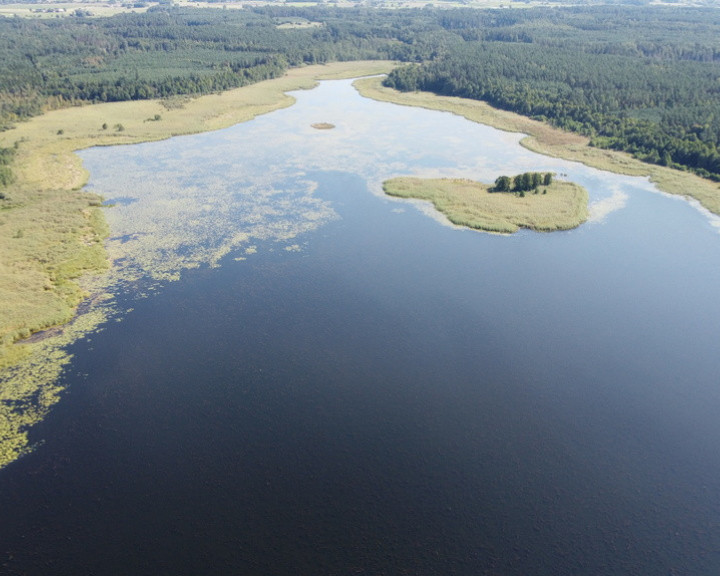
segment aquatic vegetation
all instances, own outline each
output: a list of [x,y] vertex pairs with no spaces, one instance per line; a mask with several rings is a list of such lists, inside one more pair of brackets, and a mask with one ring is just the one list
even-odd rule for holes
[[32,449],[28,436],[28,430],[43,419],[49,411],[59,400],[64,387],[60,379],[63,370],[72,358],[65,350],[66,346],[98,330],[114,312],[108,301],[104,301],[86,313],[79,315],[70,323],[47,337],[21,345],[25,353],[21,359],[16,359],[12,367],[4,370],[0,378],[0,469]]
[[335,128],[335,125],[331,123],[326,122],[323,122],[319,123],[314,123],[310,126],[318,130],[327,130]]
[[[205,265],[215,267],[224,256],[242,249],[247,255],[257,251],[254,241],[286,241],[317,228],[336,216],[329,204],[312,196],[314,185],[308,181],[289,183],[280,190],[268,182],[233,184],[243,180],[242,167],[229,166],[221,178],[205,180],[202,186],[184,185],[193,175],[193,164],[187,164],[184,173],[181,168],[170,176],[165,173],[147,183],[141,189],[132,177],[113,179],[112,169],[103,175],[105,181],[117,180],[123,187],[106,191],[112,194],[133,195],[136,201],[119,211],[110,210],[107,216],[114,234],[107,242],[108,253],[115,264],[115,274],[122,283],[132,282],[144,278],[160,281],[177,280],[183,271]],[[150,194],[137,194],[138,189],[151,190]]]

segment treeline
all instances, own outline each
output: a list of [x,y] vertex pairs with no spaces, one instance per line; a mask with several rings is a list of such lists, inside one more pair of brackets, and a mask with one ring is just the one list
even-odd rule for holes
[[0,200],[5,198],[4,194],[1,192],[2,188],[6,187],[14,181],[14,177],[11,170],[10,165],[16,152],[14,148],[6,148],[0,147]]
[[282,75],[287,68],[287,62],[281,57],[270,56],[266,58],[258,58],[255,64],[245,67],[229,63],[205,73],[198,72],[157,79],[153,78],[140,79],[139,74],[134,77],[122,76],[115,80],[108,78],[67,80],[55,86],[49,86],[46,92],[63,97],[69,94],[72,99],[81,101],[102,102],[164,98],[179,94],[206,94],[243,86]]
[[404,91],[420,90],[487,101],[493,106],[550,122],[556,126],[590,136],[592,145],[626,151],[647,162],[692,170],[703,176],[720,180],[720,44],[720,14],[715,10],[658,10],[602,7],[590,9],[502,12],[495,18],[483,13],[451,12],[441,17],[444,26],[458,31],[467,41],[450,46],[441,58],[394,71],[385,84]]

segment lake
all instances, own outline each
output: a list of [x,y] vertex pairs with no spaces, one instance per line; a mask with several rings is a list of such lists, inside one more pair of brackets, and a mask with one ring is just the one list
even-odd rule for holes
[[[349,81],[335,81],[296,95],[296,105],[226,130],[127,147],[93,149],[80,153],[91,174],[89,188],[116,203],[106,214],[114,232],[107,246],[117,265],[110,288],[117,321],[71,347],[75,359],[63,377],[67,392],[46,420],[31,431],[38,449],[0,472],[0,573],[56,575],[536,575],[719,574],[720,568],[720,237],[717,221],[686,201],[657,193],[648,182],[533,154],[519,146],[520,135],[503,133],[445,113],[396,106],[360,98]],[[467,177],[486,181],[527,170],[555,172],[589,189],[593,219],[574,231],[500,236],[453,228],[424,206],[382,197],[381,182],[398,175]],[[313,130],[318,121],[336,124],[334,130]]]

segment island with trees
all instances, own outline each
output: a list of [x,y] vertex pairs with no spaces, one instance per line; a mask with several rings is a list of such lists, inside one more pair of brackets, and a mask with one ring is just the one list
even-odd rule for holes
[[539,231],[555,231],[572,229],[586,221],[588,216],[588,192],[576,183],[558,180],[550,173],[527,172],[513,176],[500,175],[492,185],[465,179],[430,179],[403,177],[387,180],[383,185],[384,193],[394,197],[428,201],[453,224],[485,232],[509,234],[523,228]]

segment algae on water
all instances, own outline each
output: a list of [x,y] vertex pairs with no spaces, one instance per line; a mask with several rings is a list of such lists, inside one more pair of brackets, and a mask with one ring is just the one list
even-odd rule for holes
[[60,380],[61,373],[72,358],[64,349],[70,344],[98,330],[107,320],[112,313],[112,307],[106,302],[83,314],[61,329],[56,330],[52,337],[23,344],[30,352],[17,364],[3,372],[0,378],[0,469],[32,449],[28,436],[28,430],[43,419],[54,404],[58,402],[64,387]]
[[[106,213],[113,232],[106,245],[114,266],[107,274],[86,279],[84,289],[91,294],[116,293],[123,289],[139,296],[165,282],[179,279],[183,271],[202,266],[217,266],[223,257],[234,251],[242,251],[249,256],[258,251],[258,242],[280,244],[286,251],[297,251],[301,248],[294,240],[298,235],[314,230],[336,216],[329,203],[313,196],[315,184],[303,178],[284,182],[281,187],[269,177],[237,187],[227,184],[233,181],[233,171],[229,170],[225,178],[210,179],[199,185],[188,184],[194,173],[190,166],[144,181],[142,186],[131,177],[121,177],[124,168],[118,164],[115,173],[104,172],[105,182],[117,182],[117,188],[102,190],[107,194],[133,199],[122,206],[109,207]],[[34,339],[22,346],[26,356],[13,367],[4,371],[0,380],[0,468],[29,451],[28,429],[43,419],[59,398],[63,388],[58,379],[71,358],[64,348],[97,329],[115,312],[108,298],[99,298],[89,303],[87,312],[81,314],[71,323],[53,331],[51,337]]]

